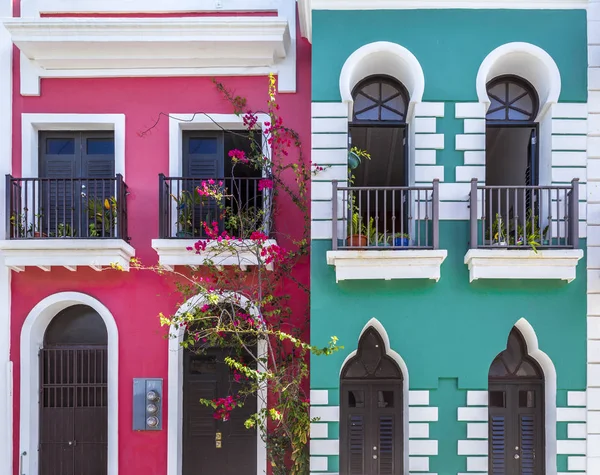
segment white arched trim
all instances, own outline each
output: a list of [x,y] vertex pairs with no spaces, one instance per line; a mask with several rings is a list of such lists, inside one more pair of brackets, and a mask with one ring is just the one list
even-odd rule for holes
[[557,465],[556,461],[557,455],[556,427],[557,421],[557,410],[556,405],[557,385],[556,370],[553,363],[546,353],[539,349],[538,340],[534,330],[527,320],[522,318],[514,324],[524,337],[527,347],[529,356],[536,360],[542,369],[544,374],[545,414],[545,446],[546,474],[552,475],[557,473]]
[[484,103],[487,110],[490,104],[490,100],[487,93],[487,83],[496,77],[508,74],[519,76],[529,81],[534,87],[538,93],[540,104],[539,112],[536,121],[540,120],[552,105],[558,102],[561,89],[561,79],[559,70],[553,58],[543,49],[530,43],[520,42],[514,42],[505,44],[493,50],[484,60],[480,66],[476,81],[476,88],[479,102]]
[[[401,356],[391,348],[388,333],[380,322],[376,319],[372,317],[363,328],[356,342],[358,342],[367,329],[372,328],[376,330],[383,340],[385,347],[385,353],[397,363],[403,375],[403,452],[404,457],[403,461],[404,473],[409,473],[409,386],[409,375],[407,365]],[[356,355],[357,350],[353,350],[345,359],[340,367],[340,376],[343,369],[350,359]]]
[[42,347],[45,332],[52,319],[61,311],[74,305],[86,305],[94,309],[102,318],[107,329],[108,343],[107,355],[108,365],[108,475],[117,475],[118,471],[118,331],[116,323],[110,311],[101,302],[87,294],[76,292],[62,292],[48,296],[37,304],[29,313],[22,327],[20,346],[20,454],[27,453],[22,456],[22,473],[34,475],[39,473],[38,467],[39,421],[39,351]]
[[[168,416],[167,428],[168,432],[167,475],[182,475],[183,431],[183,352],[181,344],[186,330],[181,327],[172,326],[170,332],[168,350]],[[257,433],[257,464],[256,471],[257,475],[263,475],[267,473],[267,459],[266,444],[261,436]],[[207,302],[203,295],[197,295],[188,299],[178,310],[176,314],[178,316],[183,314],[198,306],[202,306]],[[267,399],[267,391],[266,386],[260,389],[257,399],[257,411],[261,412]],[[224,293],[222,299],[237,298],[241,306],[248,306],[249,300],[244,296],[233,293]],[[259,340],[257,350],[259,358],[263,358],[267,353],[267,343],[263,340]],[[259,317],[259,312],[255,307],[251,306],[248,310],[252,316]],[[262,366],[259,362],[259,372]]]
[[423,70],[418,60],[409,50],[398,44],[384,41],[364,45],[352,53],[345,62],[341,71],[339,85],[342,102],[347,103],[349,112],[349,116],[351,120],[353,105],[352,90],[362,80],[373,75],[387,75],[396,79],[406,87],[410,97],[410,101],[407,113],[407,120],[411,117],[415,104],[422,101],[425,83]]

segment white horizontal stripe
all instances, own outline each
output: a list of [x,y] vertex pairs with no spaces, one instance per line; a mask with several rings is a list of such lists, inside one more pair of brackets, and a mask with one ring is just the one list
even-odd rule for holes
[[483,472],[487,471],[488,467],[488,456],[484,457],[467,457],[467,472]]
[[445,220],[468,220],[470,216],[468,205],[467,201],[459,202],[453,202],[449,201],[447,202],[440,202],[439,207],[440,219]]
[[485,134],[457,134],[455,140],[455,150],[485,150],[486,144]]
[[310,440],[310,455],[339,455],[339,440]]
[[326,457],[310,457],[310,470],[313,471],[326,471],[328,468],[328,458]]
[[409,407],[409,422],[423,422],[438,421],[438,407]]
[[565,119],[553,119],[552,124],[552,134],[587,134],[587,124],[585,120]]
[[573,471],[585,471],[586,469],[586,457],[571,456],[569,457],[568,458],[568,470]]
[[475,423],[469,422],[471,423],[467,423],[467,439],[488,439],[488,424],[484,422],[480,423]]
[[429,423],[409,423],[409,439],[429,438]]
[[328,423],[310,423],[310,437],[314,439],[326,439],[328,436]]
[[586,455],[586,440],[557,440],[557,454],[570,455]]
[[334,103],[322,102],[313,102],[311,105],[311,117],[348,117],[348,106],[344,103],[338,102]]
[[310,415],[311,419],[319,418],[319,422],[339,422],[339,406],[321,406],[323,407],[315,406],[311,406],[310,411]]
[[444,117],[444,108],[445,104],[441,102],[423,102],[415,104],[414,117]]
[[584,119],[588,116],[587,104],[583,103],[558,103],[553,106],[552,110],[552,114],[553,118],[580,118]]
[[488,409],[484,407],[458,407],[458,421],[488,421]]
[[416,165],[415,168],[415,183],[431,183],[435,179],[439,179],[442,183],[444,180],[444,166],[434,166]]
[[586,423],[567,423],[567,433],[569,439],[586,439],[587,435]]
[[439,188],[439,194],[440,200],[445,201],[464,201],[468,199],[471,187],[470,183],[440,183]]
[[348,162],[348,153],[347,149],[326,149],[322,150],[316,149],[311,151],[311,156],[313,164],[322,165],[327,165],[338,164],[347,166]]
[[473,178],[477,179],[482,182],[485,181],[485,166],[458,166],[455,168],[456,178],[456,182],[468,182],[470,183]]
[[415,150],[415,164],[417,165],[421,164],[428,165],[435,165],[436,161],[437,151],[435,150]]
[[486,123],[485,119],[464,119],[464,134],[471,134],[476,133],[481,134],[486,132]]
[[552,166],[581,166],[585,167],[587,160],[587,156],[586,152],[558,152],[554,151],[552,154]]
[[[571,181],[575,178],[579,178],[580,182],[587,182],[586,172],[586,168],[564,167],[552,167],[552,183],[567,183]],[[581,197],[585,199],[585,196]]]
[[481,390],[476,391],[470,390],[472,391],[467,391],[467,406],[488,406],[488,391],[479,391]]
[[417,133],[436,133],[436,117],[427,118],[421,117],[417,117],[414,121],[414,131]]
[[348,130],[348,122],[346,118],[313,118],[311,122],[312,126],[312,133],[325,132],[341,132],[346,133]]
[[429,405],[429,390],[409,390],[409,406],[425,406]]
[[587,136],[583,135],[552,135],[552,150],[562,150],[585,151],[587,148]]
[[567,406],[573,406],[586,407],[586,391],[567,391]]
[[328,403],[328,390],[310,390],[310,401],[311,405],[327,405]]
[[332,225],[331,221],[311,221],[311,239],[326,239],[330,240],[332,237]]
[[415,136],[415,149],[444,149],[444,134],[421,134],[417,133]]
[[312,134],[311,138],[312,144],[312,148],[331,148],[346,149],[348,144],[348,137],[346,133],[337,133],[333,134]]
[[456,103],[455,108],[455,118],[485,118],[485,108],[484,104],[476,102],[474,103]]
[[485,151],[464,151],[464,165],[485,165],[485,160],[486,156]]
[[429,470],[429,457],[414,457],[410,456],[409,459],[409,472],[425,472]]
[[488,455],[488,441],[472,440],[458,440],[458,455]]
[[346,164],[340,165],[331,165],[325,166],[323,170],[315,172],[312,176],[312,179],[317,181],[332,180],[345,181],[348,177],[348,168]]
[[438,440],[409,440],[409,455],[438,455]]

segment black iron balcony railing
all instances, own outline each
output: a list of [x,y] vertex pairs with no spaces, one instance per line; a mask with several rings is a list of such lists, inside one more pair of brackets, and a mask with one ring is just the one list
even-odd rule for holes
[[391,186],[373,187],[339,187],[337,181],[333,181],[332,249],[373,249],[377,250],[434,249],[439,249],[439,180],[434,180],[431,186],[395,187]]
[[6,235],[8,239],[35,239],[50,238],[101,239],[105,238],[129,240],[127,229],[127,187],[121,175],[117,174],[114,178],[15,178],[10,175],[6,175]]
[[471,181],[470,202],[470,248],[495,248],[499,246],[515,249],[531,248],[536,249],[570,249],[579,247],[579,181],[575,178],[569,186],[480,186],[475,178]]
[[271,201],[272,181],[261,177],[198,178],[170,177],[159,174],[159,239],[202,239],[214,237],[215,233],[221,234],[225,231],[230,237],[249,238],[253,231],[261,231],[268,235],[272,231],[270,223],[271,217]]

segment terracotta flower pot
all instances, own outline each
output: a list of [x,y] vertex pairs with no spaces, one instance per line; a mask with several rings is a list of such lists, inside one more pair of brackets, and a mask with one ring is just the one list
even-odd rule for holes
[[353,247],[366,247],[368,243],[367,237],[364,235],[352,235],[347,238],[347,245]]

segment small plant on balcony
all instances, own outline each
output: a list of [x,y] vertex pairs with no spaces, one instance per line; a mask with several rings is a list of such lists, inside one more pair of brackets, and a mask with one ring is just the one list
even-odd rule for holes
[[525,226],[516,219],[509,219],[510,224],[507,224],[501,215],[497,214],[492,226],[491,235],[494,236],[490,240],[489,230],[486,230],[486,238],[494,244],[501,246],[515,246],[529,245],[533,251],[537,253],[538,247],[545,243],[546,237],[549,227],[548,225],[541,229],[539,225],[539,216],[535,215],[528,211],[525,221]]
[[42,212],[34,215],[34,222],[28,222],[28,216],[27,209],[24,209],[24,213],[13,213],[10,218],[11,226],[11,237],[16,238],[33,237],[37,238],[42,237],[47,237],[47,234],[40,232],[41,228],[43,216]]
[[88,204],[87,208],[88,212],[88,217],[90,221],[89,226],[89,237],[111,237],[115,235],[115,230],[117,219],[117,201],[115,197],[110,197],[103,200],[100,198],[92,198],[88,199]]
[[397,246],[408,247],[410,244],[410,235],[406,233],[396,233],[391,237],[390,236],[391,245],[399,247]]
[[[177,214],[177,237],[191,237],[198,236],[201,231],[201,219],[198,219],[194,227],[194,214],[198,212],[200,207],[203,203],[203,198],[195,189],[194,191],[184,190],[177,196],[171,194],[172,199],[176,202]],[[207,219],[211,219],[209,215]]]
[[68,223],[59,223],[57,227],[57,230],[56,237],[75,237],[77,233],[75,229]]

